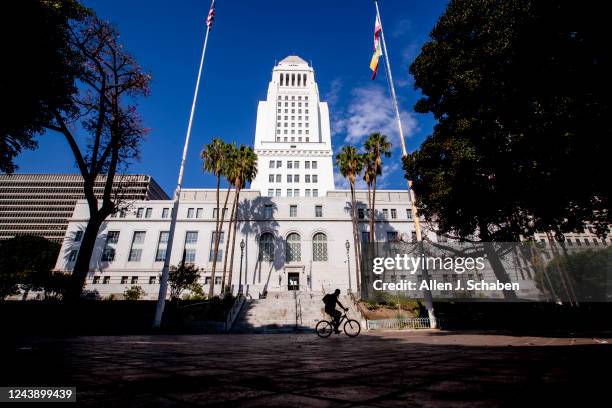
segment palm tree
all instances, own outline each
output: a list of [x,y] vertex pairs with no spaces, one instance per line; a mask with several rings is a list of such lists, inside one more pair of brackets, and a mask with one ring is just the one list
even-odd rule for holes
[[374,226],[375,224],[375,200],[377,185],[377,177],[382,174],[382,156],[389,157],[391,156],[391,144],[386,136],[378,132],[374,133],[370,134],[364,145],[367,154],[366,165],[366,172],[368,187],[368,197],[370,194],[370,183],[371,185],[372,196],[370,204],[370,242],[374,242],[375,236]]
[[227,150],[226,144],[220,138],[214,138],[211,143],[205,146],[201,153],[201,157],[203,161],[203,167],[205,171],[213,174],[217,178],[216,193],[216,219],[214,239],[213,261],[209,293],[208,297],[212,298],[214,294],[214,286],[215,276],[220,230],[220,207],[220,184],[224,169],[224,162],[226,158]]
[[[230,144],[226,144],[226,148],[225,159],[223,165],[223,174],[227,181],[228,185],[223,207],[221,219],[219,225],[220,236],[223,235],[223,226],[225,218],[226,209],[231,190],[234,186],[235,172],[235,161],[238,150],[234,142]],[[224,293],[226,270],[228,257],[229,241],[234,211],[234,206],[232,203],[232,212],[228,224],[229,222],[228,234],[225,234],[226,246],[225,250],[223,274],[221,289],[221,293]],[[217,258],[217,250],[213,255]]]
[[351,216],[353,229],[353,233],[355,256],[356,286],[358,293],[360,290],[360,268],[361,260],[360,255],[361,253],[360,248],[359,231],[356,212],[356,202],[355,185],[356,177],[360,175],[363,169],[364,159],[363,155],[358,153],[357,149],[352,146],[344,146],[341,151],[336,157],[336,162],[342,175],[348,179],[351,193]]
[[255,178],[257,171],[257,163],[258,157],[251,147],[247,146],[241,145],[236,154],[234,163],[235,173],[235,177],[233,183],[235,187],[235,195],[233,205],[234,205],[233,214],[232,242],[231,255],[229,267],[228,281],[230,288],[232,280],[236,235],[236,230],[238,214],[239,197],[242,189]]

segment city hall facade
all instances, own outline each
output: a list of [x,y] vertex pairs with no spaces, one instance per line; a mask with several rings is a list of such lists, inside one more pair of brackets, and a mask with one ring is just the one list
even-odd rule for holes
[[[288,56],[274,67],[266,101],[259,101],[254,148],[258,156],[258,172],[249,189],[241,192],[238,210],[236,245],[233,260],[232,288],[235,293],[240,286],[253,297],[272,291],[302,290],[319,291],[355,289],[355,268],[349,190],[335,190],[333,171],[333,154],[327,103],[320,101],[313,68],[298,56]],[[86,290],[97,291],[101,297],[113,295],[119,297],[132,285],[142,286],[148,298],[156,298],[166,250],[172,200],[133,201],[128,211],[110,217],[100,229],[90,266]],[[184,189],[181,193],[171,264],[178,265],[182,258],[201,269],[201,284],[210,284],[213,256],[213,236],[216,219],[216,189]],[[376,241],[412,239],[415,230],[407,191],[379,190],[376,195]],[[79,200],[71,218],[56,266],[57,270],[72,271],[88,216],[87,203]],[[223,267],[227,255],[225,238],[229,229],[229,211],[227,211],[217,261],[214,290],[220,293]],[[368,230],[367,192],[357,191],[361,238],[367,240]],[[226,191],[221,191],[221,206],[224,202]],[[231,208],[233,193],[229,197],[227,208]]]

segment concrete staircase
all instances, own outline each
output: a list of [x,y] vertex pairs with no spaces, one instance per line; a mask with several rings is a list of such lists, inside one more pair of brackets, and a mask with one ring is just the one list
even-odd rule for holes
[[[324,311],[324,305],[322,301],[323,294],[317,292],[293,291],[291,292],[269,292],[265,299],[248,299],[243,306],[239,316],[233,326],[231,331],[235,333],[273,333],[313,331],[318,321],[329,318]],[[361,320],[359,313],[355,311],[348,297],[342,296],[340,302],[349,308],[349,317]]]

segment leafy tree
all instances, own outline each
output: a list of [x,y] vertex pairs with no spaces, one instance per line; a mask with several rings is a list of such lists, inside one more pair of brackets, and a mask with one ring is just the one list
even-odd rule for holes
[[601,235],[606,235],[610,221],[610,197],[609,180],[602,175],[609,173],[607,141],[611,135],[609,91],[605,85],[609,80],[611,47],[607,37],[603,11],[574,2],[544,2],[532,0],[452,0],[409,70],[424,95],[415,105],[415,111],[433,114],[437,121],[433,134],[427,138],[420,148],[404,160],[406,176],[413,180],[420,213],[438,223],[439,232],[465,239],[480,239],[484,241],[515,241],[536,231],[554,231],[559,238],[566,231],[582,230],[586,223],[593,222]]
[[[130,54],[126,52],[119,40],[119,33],[114,27],[90,14],[81,22],[70,26],[69,46],[78,54],[77,88],[71,96],[71,104],[69,108],[55,106],[49,107],[53,123],[45,124],[46,128],[57,132],[64,136],[72,152],[79,170],[84,180],[84,194],[88,204],[89,216],[73,271],[71,284],[64,298],[71,301],[79,298],[87,275],[98,231],[102,223],[109,215],[118,211],[121,199],[121,191],[112,187],[119,178],[118,173],[128,165],[130,161],[138,156],[139,144],[147,132],[142,126],[135,107],[136,97],[148,95],[149,75],[145,73]],[[100,175],[106,176],[100,201],[94,192],[94,185]]]
[[49,283],[60,249],[60,245],[38,236],[19,236],[0,242],[0,299],[18,293],[19,289],[23,290],[25,300],[30,290],[39,290],[45,288]]
[[[220,187],[221,179],[226,169],[225,162],[227,158],[228,150],[227,146],[220,138],[214,138],[211,143],[205,146],[201,153],[201,157],[203,161],[203,166],[204,170],[214,175],[217,179],[216,188],[216,219],[213,249],[213,256],[210,287],[209,292],[209,297],[212,298],[214,294],[214,286],[217,260],[221,231],[222,223],[225,216],[225,207],[220,208]],[[229,195],[229,189],[226,198],[226,203]]]
[[545,268],[536,269],[535,283],[539,290],[550,294],[554,298],[558,296],[568,297],[566,287],[570,286],[576,298],[582,301],[600,302],[611,300],[606,298],[610,296],[608,285],[608,271],[610,267],[610,259],[612,259],[612,246],[599,251],[587,250],[565,256],[560,254],[551,260]]
[[181,262],[178,267],[173,265],[170,269],[168,277],[168,281],[170,288],[170,299],[179,299],[184,290],[194,287],[200,277],[199,269],[193,264],[188,264]]
[[247,146],[241,145],[236,153],[234,162],[233,183],[235,190],[233,216],[231,227],[232,244],[230,259],[228,281],[231,287],[234,259],[238,210],[240,195],[241,190],[254,179],[257,173],[257,166],[258,156],[251,147]]
[[360,264],[361,258],[359,229],[357,216],[355,186],[356,178],[359,177],[363,169],[364,159],[364,155],[360,154],[354,146],[343,146],[341,152],[336,155],[336,162],[343,177],[346,177],[349,183],[351,195],[351,216],[353,231],[353,244],[355,255],[355,267],[357,292],[359,292],[360,288]]
[[124,291],[124,299],[127,300],[139,300],[145,296],[146,296],[146,293],[141,286],[134,285]]
[[[391,143],[388,141],[387,136],[377,132],[369,135],[365,142],[364,146],[366,151],[365,158],[365,179],[368,186],[368,195],[370,211],[370,242],[375,242],[375,201],[377,186],[377,180],[378,176],[382,175],[382,156],[391,157]],[[371,190],[371,199],[370,197]]]
[[75,0],[21,0],[4,7],[0,23],[0,37],[2,41],[3,62],[0,66],[0,87],[2,119],[0,123],[0,172],[13,173],[17,168],[13,160],[24,149],[34,149],[38,146],[34,137],[45,130],[45,126],[53,121],[53,108],[68,111],[72,109],[72,95],[76,92],[75,82],[80,56],[69,44],[71,24],[83,20],[90,12]]

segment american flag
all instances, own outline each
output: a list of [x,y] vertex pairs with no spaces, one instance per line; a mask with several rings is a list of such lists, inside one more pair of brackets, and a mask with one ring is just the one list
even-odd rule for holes
[[212,25],[214,20],[215,14],[215,1],[213,0],[211,7],[206,20],[206,24],[208,28],[208,29],[212,29]]

